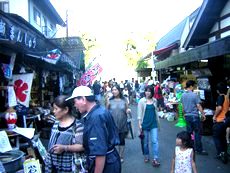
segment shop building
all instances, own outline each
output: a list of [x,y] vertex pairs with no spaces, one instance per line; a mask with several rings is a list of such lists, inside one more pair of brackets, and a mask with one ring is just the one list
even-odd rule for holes
[[[0,77],[1,111],[2,113],[7,106],[7,87],[10,85],[14,85],[14,75],[33,74],[32,84],[29,95],[25,95],[30,98],[30,105],[45,107],[49,105],[57,95],[64,93],[64,94],[68,94],[75,85],[76,81],[84,70],[84,46],[79,37],[61,38],[56,38],[55,34],[57,30],[57,26],[64,27],[65,23],[52,5],[49,0],[42,0],[38,1],[34,0],[25,0],[19,1],[10,0],[8,1],[0,1],[0,56],[1,72]],[[26,89],[21,93],[29,93]]]
[[159,40],[155,49],[152,53],[154,58],[153,62],[155,72],[156,70],[158,78],[161,82],[169,76],[170,76],[178,81],[192,79],[197,81],[199,89],[204,91],[204,100],[206,100],[206,107],[214,109],[215,105],[216,91],[215,87],[217,83],[222,81],[229,82],[230,70],[230,43],[229,45],[230,37],[230,0],[214,1],[216,0],[204,0],[200,8],[199,8],[181,22],[168,33]]

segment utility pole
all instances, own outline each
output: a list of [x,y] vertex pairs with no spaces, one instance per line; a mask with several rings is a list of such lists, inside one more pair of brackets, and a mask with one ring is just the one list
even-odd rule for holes
[[68,10],[66,10],[66,36],[68,39]]

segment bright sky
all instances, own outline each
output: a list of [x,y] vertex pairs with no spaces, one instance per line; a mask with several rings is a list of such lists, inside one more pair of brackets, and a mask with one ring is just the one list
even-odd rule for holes
[[[115,62],[119,60],[119,66],[123,71],[122,75],[118,76],[119,78],[127,72],[127,65],[122,61],[122,57],[120,49],[121,47],[121,39],[131,32],[138,33],[155,32],[156,42],[169,31],[202,4],[202,0],[50,0],[65,22],[66,18],[66,10],[68,10],[69,30],[69,36],[75,36],[80,32],[87,32],[94,33],[97,37],[97,41],[100,41],[103,46],[103,50],[100,51],[103,57],[104,69],[108,69],[110,73],[117,73],[117,69],[111,67],[116,67]],[[111,64],[111,60],[115,61],[111,66],[107,64]]]

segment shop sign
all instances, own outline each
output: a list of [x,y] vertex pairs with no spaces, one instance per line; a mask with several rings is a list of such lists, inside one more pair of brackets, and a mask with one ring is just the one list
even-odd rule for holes
[[37,44],[36,37],[32,36],[32,34],[27,31],[26,31],[18,26],[16,26],[9,22],[4,22],[2,18],[0,18],[0,39],[7,40],[13,43],[17,43],[24,46],[28,48],[35,48]]
[[69,58],[66,56],[68,55],[62,54],[61,61],[64,63],[68,63],[69,64],[74,68],[76,68],[76,66],[73,61]]

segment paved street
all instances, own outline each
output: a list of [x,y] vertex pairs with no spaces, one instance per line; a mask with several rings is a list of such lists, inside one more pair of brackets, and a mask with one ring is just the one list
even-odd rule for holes
[[[160,119],[161,124],[161,128],[159,134],[160,157],[161,165],[159,168],[152,167],[150,163],[144,163],[143,156],[141,150],[140,142],[137,133],[136,106],[131,106],[132,112],[134,119],[135,134],[136,136],[134,140],[130,139],[126,140],[125,160],[122,166],[122,173],[170,173],[171,161],[175,145],[176,133],[184,129],[180,128],[174,126],[176,122],[170,122],[165,119]],[[230,173],[230,163],[224,164],[218,160],[214,159],[215,154],[215,150],[212,138],[211,136],[205,136],[202,138],[203,142],[204,150],[208,151],[209,155],[207,156],[196,155],[196,160],[197,168],[199,173]]]

